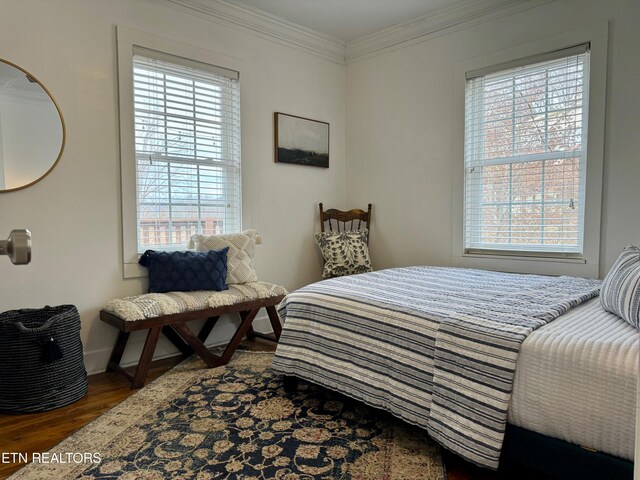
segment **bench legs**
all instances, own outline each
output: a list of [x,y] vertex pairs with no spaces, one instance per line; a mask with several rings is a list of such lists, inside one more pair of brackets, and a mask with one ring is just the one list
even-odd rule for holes
[[170,326],[172,327],[193,350],[196,353],[201,357],[208,367],[213,367],[221,365],[218,357],[210,352],[204,344],[189,328],[185,323]]
[[275,342],[279,341],[282,329],[279,317],[276,310],[276,307],[272,305],[264,307],[267,311],[269,318],[274,334],[275,338],[269,335],[266,335],[261,333],[255,332],[252,326],[250,326],[247,332],[247,338],[251,339],[256,337]]
[[[235,351],[244,337],[253,335],[273,339],[253,331],[252,324],[260,308],[239,311],[241,322],[233,336],[220,357],[209,351],[204,344],[220,316],[209,317],[198,334],[194,334],[184,322],[152,327],[149,329],[139,362],[133,377],[120,366],[121,360],[131,332],[119,331],[118,336],[110,357],[107,367],[106,372],[118,372],[130,381],[132,389],[137,389],[144,385],[161,332],[186,356],[195,352],[201,357],[208,367],[213,367],[225,365],[229,362]],[[276,311],[275,306],[265,306],[277,341],[280,336],[282,328]]]
[[280,319],[277,313],[275,306],[272,305],[265,307],[267,311],[270,321],[272,327],[275,335],[276,340],[279,340],[281,335],[282,330],[282,326],[280,322]]
[[106,372],[116,371],[120,368],[119,365],[131,332],[118,331],[118,336],[110,357],[107,367]]
[[121,367],[120,362],[131,332],[124,332],[120,331],[107,366],[106,372],[116,372],[124,376],[127,380],[131,382],[131,388],[136,389],[143,386],[150,367],[154,352],[158,342],[162,327],[158,326],[149,329],[139,362],[134,375],[132,376]]
[[248,311],[243,311],[239,313],[241,319],[241,323],[232,338],[229,342],[222,355],[220,358],[223,366],[227,364],[240,343],[250,328],[254,319],[260,309],[255,309]]
[[[181,351],[185,358],[196,352],[190,345],[172,325],[166,325],[162,327],[162,332],[173,345]],[[219,318],[219,316],[214,316],[207,319],[197,336],[200,342],[204,343],[213,329]]]
[[215,325],[220,317],[218,316],[208,318],[198,334],[198,339],[204,343],[213,329]]
[[141,387],[144,385],[159,338],[161,333],[162,327],[154,327],[149,330],[138,365],[132,383],[132,389],[136,389]]

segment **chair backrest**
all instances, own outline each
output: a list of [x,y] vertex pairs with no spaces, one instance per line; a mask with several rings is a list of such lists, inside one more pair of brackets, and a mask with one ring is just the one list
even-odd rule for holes
[[[360,230],[365,229],[370,230],[372,204],[369,202],[367,211],[356,209],[345,211],[334,209],[323,210],[323,203],[319,203],[320,212],[321,232],[325,232],[325,222],[330,232],[340,232],[352,230]],[[367,236],[367,244],[368,242],[368,234]]]

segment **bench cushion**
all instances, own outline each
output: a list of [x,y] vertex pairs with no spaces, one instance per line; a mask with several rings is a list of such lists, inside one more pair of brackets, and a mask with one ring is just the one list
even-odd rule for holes
[[204,291],[182,292],[152,293],[112,300],[103,307],[104,310],[126,321],[136,321],[160,316],[232,305],[243,302],[284,295],[288,293],[284,287],[266,282],[251,282],[246,284],[229,285],[229,289],[224,291]]

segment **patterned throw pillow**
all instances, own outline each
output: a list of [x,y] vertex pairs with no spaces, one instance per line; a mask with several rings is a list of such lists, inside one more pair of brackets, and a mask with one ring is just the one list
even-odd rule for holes
[[640,321],[640,249],[635,246],[627,246],[618,258],[605,278],[601,288],[600,299],[602,305],[604,309],[617,315],[635,327],[639,329]]
[[367,242],[367,229],[342,232],[329,232],[317,233],[315,236],[325,261],[323,277],[327,278],[367,272],[372,271]]
[[226,281],[227,285],[255,282],[258,280],[253,261],[256,249],[256,245],[262,243],[262,239],[256,230],[247,230],[241,233],[227,234],[207,236],[198,234],[192,236],[188,247],[194,248],[198,251],[206,251],[228,247],[227,262],[227,276]]
[[147,250],[141,257],[139,263],[149,269],[149,293],[163,293],[173,291],[185,291],[208,290],[222,291],[228,289],[226,282],[227,268],[227,247],[219,250],[213,250],[206,252],[179,251],[171,252]]

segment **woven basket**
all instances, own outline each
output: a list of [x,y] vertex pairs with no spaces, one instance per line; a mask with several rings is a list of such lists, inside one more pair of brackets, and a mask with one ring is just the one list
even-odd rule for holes
[[85,395],[87,390],[87,376],[83,360],[83,350],[80,335],[80,318],[76,307],[70,304],[40,309],[27,309],[8,311],[0,314],[0,411],[11,413],[29,413],[46,411],[64,406],[77,401]]

